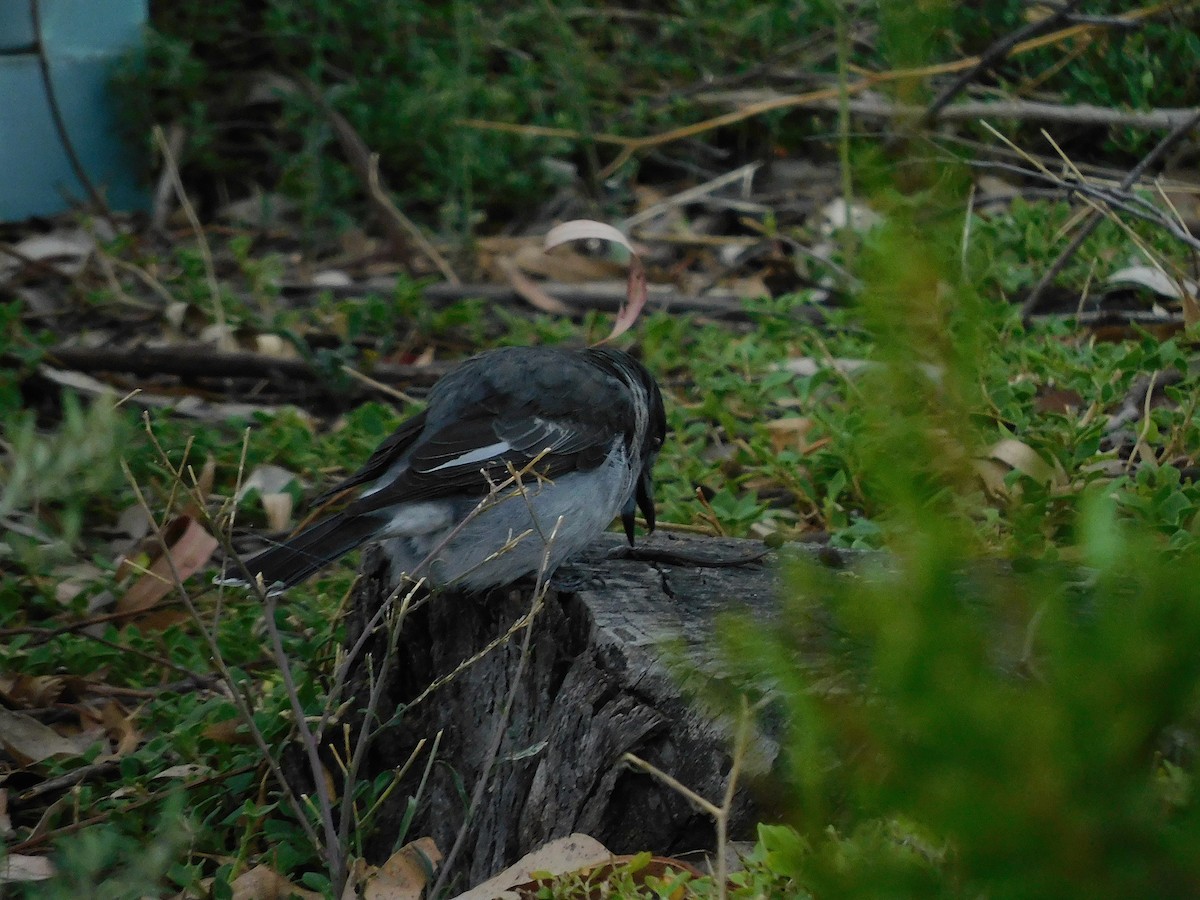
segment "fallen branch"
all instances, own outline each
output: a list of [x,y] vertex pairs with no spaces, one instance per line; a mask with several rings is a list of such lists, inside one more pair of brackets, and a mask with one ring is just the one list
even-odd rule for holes
[[[730,291],[713,291],[698,295],[682,293],[667,285],[650,285],[647,308],[696,313],[725,321],[746,321],[750,318],[745,308],[743,295]],[[626,297],[625,282],[564,283],[548,281],[538,283],[539,288],[567,307],[570,316],[581,317],[591,310],[618,313]],[[469,283],[455,284],[443,282],[425,286],[422,290],[424,302],[434,305],[447,305],[470,299],[479,299],[494,304],[510,304],[525,309],[529,304],[512,285],[488,283]],[[334,287],[297,283],[281,284],[282,295],[292,298],[324,293],[340,298],[395,292],[396,278],[382,277]],[[794,313],[816,323],[825,320],[819,308]]]
[[[1026,319],[1037,310],[1045,291],[1087,239],[1098,227],[1102,218],[1096,210],[1089,210],[1073,238],[1043,274],[1022,305],[1022,314]],[[1179,124],[1127,173],[1120,183],[1119,192],[1127,193],[1149,168],[1164,156],[1169,149],[1200,125],[1200,110],[1195,110],[1191,116]],[[1164,218],[1162,225],[1170,230],[1176,223]],[[1109,204],[1114,206],[1112,198],[1106,198]],[[1128,207],[1121,206],[1128,212]]]
[[[132,346],[127,348],[58,346],[46,350],[46,359],[58,367],[85,372],[120,372],[142,376],[160,374],[194,378],[245,377],[250,378],[282,378],[316,383],[326,376],[305,359],[279,357],[247,352],[218,352],[207,344],[184,344],[159,347]],[[372,378],[385,383],[400,383],[428,386],[446,373],[449,365],[433,363],[428,365],[379,364],[371,369]]]
[[[1198,111],[1194,108],[1157,108],[1142,110],[1126,110],[1090,104],[1060,104],[1028,100],[1005,100],[1001,101],[966,101],[949,105],[938,111],[938,119],[942,121],[973,121],[979,119],[1004,119],[1058,124],[1134,128],[1144,130],[1163,130],[1177,128]],[[849,100],[849,110],[858,116],[892,119],[914,119],[924,115],[925,109],[918,105],[894,103],[880,97],[857,97]],[[701,99],[716,103],[766,102],[772,97],[787,97],[764,91],[701,95]],[[838,105],[836,99],[815,99],[807,106],[836,113]]]
[[921,124],[927,127],[938,119],[954,98],[972,82],[996,67],[1008,57],[1016,47],[1025,41],[1044,34],[1061,25],[1074,11],[1083,0],[1067,0],[1054,9],[1044,18],[1031,22],[997,40],[981,54],[979,61],[974,67],[962,73],[935,98],[922,116]]
[[[949,62],[907,69],[897,69],[869,75],[856,82],[794,95],[772,96],[720,116],[652,135],[635,137],[607,134],[586,134],[578,130],[524,125],[473,119],[460,120],[459,124],[472,128],[519,134],[532,137],[553,137],[588,141],[622,148],[614,160],[599,174],[605,178],[619,169],[638,152],[672,143],[755,118],[772,112],[813,106],[825,102],[837,103],[842,98],[848,99],[878,85],[919,79],[971,70],[981,63],[981,56],[972,56]],[[1165,0],[1102,22],[1082,22],[1017,44],[1007,53],[1010,58],[1104,28],[1140,21],[1168,10],[1177,10],[1183,5],[1175,0]],[[915,107],[915,118],[925,114],[925,107]]]
[[[974,168],[989,169],[1007,172],[1054,186],[1065,201],[1075,196],[1082,199],[1091,206],[1093,211],[1098,211],[1098,204],[1103,204],[1113,211],[1123,212],[1130,216],[1146,221],[1163,230],[1181,243],[1200,253],[1200,239],[1191,234],[1187,228],[1144,198],[1119,185],[1108,187],[1079,180],[1065,179],[1044,168],[1036,169],[1005,163],[990,161],[973,161],[969,164]],[[1135,177],[1130,184],[1137,182]]]
[[451,284],[460,280],[445,259],[425,236],[417,225],[399,209],[391,199],[378,171],[378,155],[373,152],[347,119],[331,105],[318,85],[301,73],[292,71],[291,78],[305,94],[329,120],[346,160],[362,184],[398,258],[406,262],[411,258],[410,239]]

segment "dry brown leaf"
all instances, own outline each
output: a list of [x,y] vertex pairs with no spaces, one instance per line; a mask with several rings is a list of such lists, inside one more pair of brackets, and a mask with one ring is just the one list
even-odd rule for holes
[[[643,887],[651,877],[661,882],[670,882],[682,873],[701,878],[705,873],[689,863],[672,858],[655,856],[648,860],[632,874],[633,885]],[[591,896],[606,896],[605,887],[616,871],[636,859],[634,855],[618,855],[601,864],[584,866],[567,873],[551,873],[555,875],[572,874],[583,876],[593,886]],[[549,879],[542,877],[515,886],[513,891],[520,900],[532,899],[540,896]],[[670,895],[671,900],[682,900],[685,893],[684,885],[678,885]]]
[[559,282],[573,283],[603,281],[618,277],[624,270],[624,266],[610,259],[602,258],[571,250],[557,250],[552,253],[547,252],[540,237],[493,236],[480,239],[476,244],[477,265],[484,280],[500,281],[508,277],[504,265],[505,261],[513,263],[525,274]]
[[290,523],[294,506],[294,497],[288,493],[261,494],[260,500],[265,512],[269,529],[277,531],[284,531]]
[[807,446],[806,436],[811,429],[813,424],[812,419],[801,416],[778,418],[767,422],[766,426],[772,446],[776,453],[788,450],[805,451]]
[[1055,473],[1053,468],[1028,444],[1012,438],[1008,438],[998,442],[989,449],[988,457],[1002,463],[1042,484],[1050,484],[1054,479]]
[[274,530],[281,531],[288,528],[294,507],[294,497],[284,489],[300,480],[296,473],[277,465],[265,464],[256,467],[246,478],[236,493],[235,498],[239,502],[245,498],[249,492],[256,491],[267,517],[269,527]]
[[142,735],[133,722],[133,717],[117,701],[111,700],[100,709],[99,720],[113,746],[112,755],[119,757],[127,755],[137,749],[142,740]]
[[38,881],[50,878],[56,874],[56,870],[50,858],[16,854],[7,854],[0,862],[0,884],[22,882]]
[[972,465],[983,484],[985,491],[989,496],[1002,499],[1006,498],[1010,495],[1004,479],[1010,470],[1008,467],[992,459],[976,459],[972,461]]
[[548,313],[558,315],[568,315],[571,309],[562,302],[548,293],[522,272],[514,261],[503,257],[498,262],[514,291],[535,308]]
[[191,517],[181,516],[171,523],[164,532],[169,548],[169,557],[161,554],[143,575],[117,601],[116,610],[123,613],[138,612],[150,609],[175,588],[172,566],[180,579],[184,580],[197,572],[207,564],[218,545],[218,541],[197,521]]
[[551,254],[536,244],[526,244],[518,249],[510,258],[524,273],[563,283],[581,283],[607,280],[618,276],[624,271],[624,267],[610,260],[585,255],[581,253],[560,249]]
[[251,745],[255,742],[248,730],[244,728],[241,719],[233,718],[220,721],[207,726],[202,732],[203,737],[218,743],[236,745]]
[[1073,389],[1050,386],[1040,386],[1034,398],[1034,408],[1039,412],[1050,412],[1064,414],[1068,414],[1077,410],[1086,405],[1083,396]]
[[29,765],[54,756],[78,756],[95,742],[94,735],[78,735],[73,738],[68,738],[29,716],[0,707],[0,746],[18,760],[21,765]]
[[65,686],[64,678],[57,676],[35,676],[19,674],[15,675],[0,675],[0,698],[7,706],[27,709],[48,707],[56,703],[61,696]]
[[213,771],[211,768],[200,764],[179,764],[169,767],[151,777],[154,779],[188,779],[193,777],[210,775]]
[[618,314],[611,333],[598,343],[604,343],[620,336],[634,324],[645,305],[648,295],[647,276],[640,257],[627,237],[613,226],[595,220],[581,219],[567,222],[552,228],[545,236],[544,249],[548,251],[562,244],[578,240],[601,240],[615,243],[627,249],[629,254],[626,302]]
[[264,865],[259,865],[236,878],[231,885],[233,900],[288,900],[288,898],[299,898],[299,900],[320,900],[322,894],[297,887],[285,878]]
[[612,860],[612,855],[600,842],[580,832],[550,842],[523,857],[516,863],[482,884],[458,896],[455,900],[494,900],[502,896],[516,896],[508,892],[517,886],[528,882],[533,872],[547,872],[553,875],[559,875],[577,871],[583,867],[602,864]]
[[351,877],[343,894],[343,900],[360,897],[364,900],[420,900],[424,889],[442,858],[440,851],[432,838],[423,837],[406,845],[396,852],[381,866],[377,867],[366,864],[361,860],[356,861]]
[[1138,265],[1124,268],[1114,272],[1105,279],[1105,284],[1109,286],[1132,286],[1141,287],[1161,296],[1177,300],[1184,300],[1188,294],[1194,295],[1200,292],[1200,285],[1186,278],[1176,278],[1168,274],[1162,267],[1155,265]]
[[299,477],[295,472],[273,464],[264,464],[255,467],[245,479],[236,493],[235,498],[239,502],[244,499],[249,492],[254,490],[261,494],[281,493],[291,484],[299,482]]
[[[96,248],[96,239],[84,229],[72,227],[30,236],[17,243],[14,249],[24,258],[49,263],[65,275],[77,275],[82,271],[88,259]],[[18,257],[3,255],[0,259],[0,278],[7,276],[11,271],[20,269],[23,264]]]

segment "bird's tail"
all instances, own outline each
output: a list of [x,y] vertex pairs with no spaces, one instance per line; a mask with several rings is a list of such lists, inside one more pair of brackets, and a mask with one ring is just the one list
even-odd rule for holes
[[[371,539],[380,528],[380,521],[370,516],[350,516],[338,513],[313,525],[290,538],[265,549],[244,561],[245,570],[253,577],[261,576],[269,594],[279,593],[301,582],[320,569]],[[246,587],[247,582],[240,567],[227,562],[225,573],[215,581],[220,584]]]

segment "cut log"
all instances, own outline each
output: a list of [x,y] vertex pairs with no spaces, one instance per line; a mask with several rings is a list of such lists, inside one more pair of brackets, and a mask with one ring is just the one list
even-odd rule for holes
[[[710,800],[720,803],[730,766],[729,728],[691,704],[664,659],[666,641],[703,655],[719,614],[739,611],[766,619],[777,609],[778,584],[772,558],[759,542],[659,536],[641,542],[633,555],[618,535],[605,535],[585,557],[562,567],[534,623],[528,659],[484,798],[472,821],[455,868],[459,886],[477,883],[550,839],[576,832],[591,834],[616,853],[650,850],[666,854],[709,849],[714,845],[713,822],[677,792],[622,760],[624,753],[636,754]],[[378,715],[384,720],[401,711],[374,740],[362,778],[371,779],[402,766],[419,739],[441,735],[438,755],[406,835],[398,833],[425,763],[420,760],[372,823],[368,855],[384,859],[398,842],[429,834],[446,853],[464,821],[469,798],[484,766],[520,660],[521,631],[405,710],[431,684],[446,677],[514,626],[529,612],[533,590],[530,586],[494,591],[486,597],[437,596],[404,619]],[[351,646],[393,589],[382,554],[368,551],[351,609],[347,640]],[[353,709],[363,709],[387,643],[381,632],[367,642],[370,664],[359,666],[352,682]],[[731,819],[732,837],[752,834],[757,812],[749,796],[739,792]],[[756,749],[769,760],[774,754],[770,747]]]

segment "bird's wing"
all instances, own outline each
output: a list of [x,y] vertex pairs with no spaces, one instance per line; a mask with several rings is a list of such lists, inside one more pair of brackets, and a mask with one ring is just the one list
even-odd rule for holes
[[482,409],[421,438],[412,446],[407,465],[390,484],[358,500],[346,510],[352,514],[365,514],[396,503],[431,500],[451,496],[485,496],[493,483],[501,483],[510,476],[510,468],[520,473],[529,467],[529,481],[538,476],[553,479],[572,470],[596,468],[604,460],[618,435],[603,425],[584,423],[577,418],[549,418],[527,413],[499,420],[490,410]]
[[404,421],[388,438],[381,443],[362,467],[312,501],[312,506],[317,506],[348,489],[374,481],[386,473],[390,467],[400,460],[420,435],[426,424],[426,415],[424,411]]

